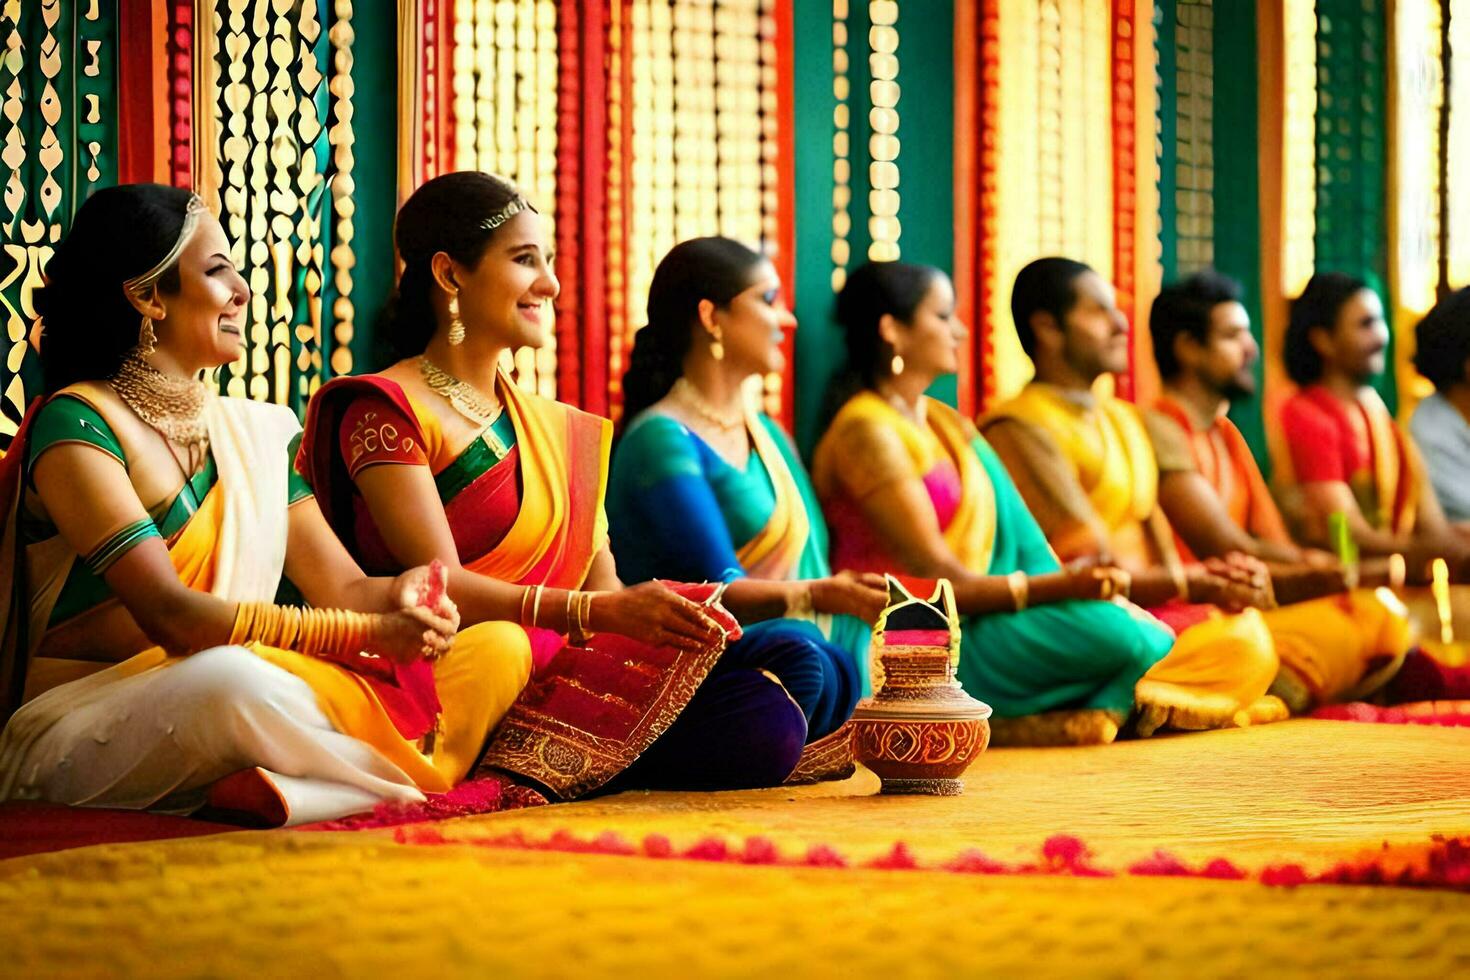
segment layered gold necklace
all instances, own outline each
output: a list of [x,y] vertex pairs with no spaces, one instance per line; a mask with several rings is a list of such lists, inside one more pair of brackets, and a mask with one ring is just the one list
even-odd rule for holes
[[681,376],[672,386],[671,393],[680,401],[701,418],[723,432],[730,432],[742,426],[745,420],[743,412],[738,411],[731,413],[722,412],[712,405],[687,378]]
[[482,429],[481,438],[502,458],[509,450],[491,428],[504,410],[503,403],[489,399],[477,388],[438,367],[422,354],[418,359],[421,374],[429,389],[444,398],[456,412]]
[[209,394],[207,386],[201,380],[182,378],[160,372],[135,351],[127,356],[110,383],[122,401],[142,420],[157,431],[170,443],[185,449],[192,455],[206,446],[208,441],[204,410]]

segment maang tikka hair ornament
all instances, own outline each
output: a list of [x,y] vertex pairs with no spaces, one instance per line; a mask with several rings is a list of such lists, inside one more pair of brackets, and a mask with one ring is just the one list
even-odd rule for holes
[[[179,234],[174,244],[161,260],[147,271],[124,282],[123,289],[133,300],[142,300],[152,291],[163,274],[177,262],[184,248],[197,228],[201,218],[207,211],[204,201],[197,195],[191,195]],[[139,334],[138,349],[145,357],[155,351],[156,339],[152,320],[147,314],[143,314]]]
[[535,212],[535,208],[520,194],[516,194],[509,202],[498,211],[483,220],[480,224],[481,229],[488,232],[494,231],[517,214],[527,210]]

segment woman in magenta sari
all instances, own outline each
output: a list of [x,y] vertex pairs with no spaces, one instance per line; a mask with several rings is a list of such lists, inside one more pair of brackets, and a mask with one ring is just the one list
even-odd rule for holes
[[[541,217],[508,181],[478,172],[451,173],[427,182],[402,206],[394,234],[405,267],[385,334],[401,359],[379,375],[338,380],[322,388],[309,409],[300,463],[326,514],[366,568],[395,569],[415,564],[417,554],[453,554],[448,587],[467,623],[499,620],[521,623],[531,636],[538,673],[489,746],[485,763],[535,780],[566,799],[607,784],[723,788],[771,785],[786,779],[799,758],[808,733],[807,717],[787,691],[805,666],[791,652],[726,647],[739,626],[713,601],[702,603],[658,582],[622,588],[608,544],[603,506],[612,425],[606,420],[521,390],[499,366],[516,347],[543,347],[559,287]],[[714,585],[693,593],[696,599],[714,600]]]

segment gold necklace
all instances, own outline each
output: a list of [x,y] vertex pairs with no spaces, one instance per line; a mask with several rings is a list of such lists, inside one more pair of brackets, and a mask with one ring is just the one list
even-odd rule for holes
[[918,402],[912,405],[899,394],[891,390],[886,390],[879,389],[877,393],[896,411],[902,416],[920,428],[925,428],[927,424],[927,403],[922,395]]
[[110,384],[123,402],[141,419],[160,433],[169,442],[193,452],[203,448],[208,442],[207,428],[203,415],[209,392],[207,386],[197,379],[183,379],[163,373],[152,366],[136,351],[125,358]]
[[426,356],[421,355],[418,359],[422,377],[429,389],[444,398],[456,412],[482,429],[481,438],[502,458],[509,450],[491,428],[504,410],[504,402],[492,403],[477,388],[434,365]]
[[703,419],[716,427],[722,432],[732,431],[744,424],[744,413],[726,414],[721,412],[710,403],[687,378],[681,376],[675,382],[672,388],[672,393]]

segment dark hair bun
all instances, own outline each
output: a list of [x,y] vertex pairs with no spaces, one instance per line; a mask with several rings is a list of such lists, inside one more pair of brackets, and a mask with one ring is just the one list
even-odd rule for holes
[[378,319],[378,332],[394,361],[422,354],[437,328],[432,300],[435,285],[430,266],[433,256],[442,251],[465,266],[477,264],[495,232],[483,224],[521,196],[513,183],[499,176],[478,171],[458,171],[434,177],[415,190],[400,208],[395,222],[394,239],[399,256],[404,263],[402,275]]
[[[76,211],[69,230],[45,268],[46,284],[34,294],[34,304],[43,321],[40,350],[45,392],[49,394],[78,381],[110,378],[138,341],[141,316],[125,294],[123,283],[160,263],[178,241],[193,193],[183,189],[155,184],[129,184],[96,190]],[[178,289],[177,267],[160,279],[157,287],[165,293]]]

